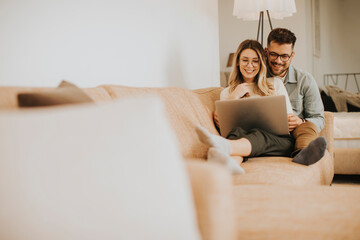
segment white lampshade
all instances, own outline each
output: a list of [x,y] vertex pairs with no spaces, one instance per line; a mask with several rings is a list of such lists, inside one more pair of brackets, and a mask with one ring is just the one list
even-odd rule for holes
[[244,20],[259,20],[259,12],[268,10],[271,18],[278,19],[282,19],[285,17],[293,16],[291,15],[296,12],[295,0],[234,0],[234,4],[233,15]]

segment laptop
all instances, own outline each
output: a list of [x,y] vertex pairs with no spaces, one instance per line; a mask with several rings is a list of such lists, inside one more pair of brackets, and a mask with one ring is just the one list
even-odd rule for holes
[[250,98],[245,98],[234,100],[219,100],[215,102],[215,105],[218,116],[221,136],[226,137],[233,128],[240,127],[246,130],[250,130],[254,128],[259,128],[277,135],[285,135],[289,134],[287,115],[285,96],[281,95],[279,96],[270,96]]

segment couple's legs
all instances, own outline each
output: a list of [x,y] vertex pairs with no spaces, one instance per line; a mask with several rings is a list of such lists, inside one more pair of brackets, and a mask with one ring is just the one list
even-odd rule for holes
[[325,137],[319,137],[316,125],[311,122],[305,122],[297,127],[292,133],[292,134],[296,141],[294,150],[291,155],[293,158],[293,162],[305,165],[310,165],[315,163],[321,159],[324,155],[326,150],[327,144]]
[[316,125],[311,122],[305,122],[297,127],[292,133],[292,135],[295,140],[295,146],[293,149],[293,139],[283,136],[274,135],[260,129],[254,129],[248,132],[247,133],[240,128],[234,129],[227,138],[230,139],[247,138],[250,142],[252,147],[251,152],[248,156],[254,157],[262,155],[271,156],[289,156],[293,157],[293,162],[295,162],[304,165],[310,165],[315,163],[323,157],[326,151],[327,143],[325,138],[319,136]]
[[306,122],[297,127],[292,133],[293,136],[296,140],[294,149],[294,138],[287,136],[278,136],[259,129],[254,129],[246,133],[242,128],[237,128],[230,132],[226,138],[209,133],[205,128],[198,126],[196,129],[198,135],[201,141],[210,147],[208,154],[208,160],[224,164],[235,174],[246,173],[231,156],[252,157],[263,155],[270,156],[289,156],[294,157],[293,162],[305,165],[310,165],[321,159],[325,153],[327,144],[324,137],[318,137],[317,127],[312,122]]
[[234,173],[244,173],[244,171],[231,156],[236,156],[245,157],[249,156],[253,157],[262,155],[273,156],[289,156],[293,148],[293,139],[289,136],[278,136],[259,129],[254,129],[247,132],[240,128],[237,128],[230,132],[226,139],[217,135],[211,134],[204,128],[199,126],[196,129],[198,135],[201,141],[210,147],[208,154],[208,160],[225,164]]

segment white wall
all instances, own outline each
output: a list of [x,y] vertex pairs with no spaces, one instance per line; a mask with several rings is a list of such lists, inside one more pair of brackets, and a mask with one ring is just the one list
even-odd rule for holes
[[[356,0],[320,0],[320,28],[321,52],[320,57],[314,57],[314,75],[321,79],[320,85],[323,85],[323,74],[342,73],[360,73],[360,7],[360,1]],[[349,78],[348,86],[347,90],[353,92],[358,92],[353,78]],[[345,79],[343,76],[339,82],[340,87],[345,87]],[[358,76],[358,82],[360,85],[360,80]]]
[[[241,42],[246,39],[256,39],[258,25],[258,21],[245,21],[237,18],[232,15],[233,11],[234,0],[219,0],[219,11],[220,55],[220,65],[221,71],[230,71],[232,68],[226,68],[226,64],[229,53],[234,52]],[[297,41],[295,45],[295,49],[296,55],[293,62],[296,66],[310,72],[312,71],[312,56],[311,51],[312,47],[311,38],[311,5],[309,0],[295,0],[297,11],[292,17],[285,18],[282,20],[271,20],[273,28],[280,27],[287,28],[294,32],[297,37]],[[265,14],[264,29],[264,45],[266,48],[266,41],[270,28],[266,15]]]
[[216,0],[114,0],[1,0],[0,8],[0,85],[49,86],[55,86],[63,79],[71,81],[82,87],[94,86],[102,84],[117,84],[133,86],[148,86],[152,87],[175,86],[194,88],[219,86],[219,49],[218,26],[218,4]]

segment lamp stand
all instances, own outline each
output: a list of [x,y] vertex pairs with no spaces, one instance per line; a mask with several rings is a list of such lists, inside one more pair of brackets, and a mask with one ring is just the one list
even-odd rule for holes
[[[261,45],[263,45],[263,26],[264,11],[260,11],[258,26],[257,37],[257,41],[259,41],[259,32],[261,35]],[[270,18],[269,12],[267,9],[266,11],[269,22],[271,30],[273,30],[272,25]],[[260,24],[261,26],[261,33],[260,30]]]

